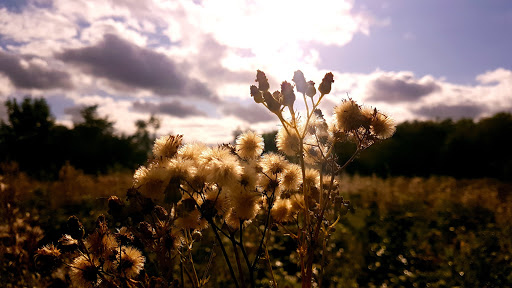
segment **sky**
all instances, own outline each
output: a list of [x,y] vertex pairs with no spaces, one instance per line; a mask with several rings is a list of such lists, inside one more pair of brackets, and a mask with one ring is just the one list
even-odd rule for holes
[[[364,1],[322,0],[312,1],[240,0],[0,0],[0,100],[45,97],[58,123],[72,127],[74,122],[80,121],[79,112],[85,106],[98,104],[98,114],[115,122],[117,133],[134,133],[136,120],[147,120],[152,113],[162,119],[159,134],[182,133],[186,141],[201,141],[210,144],[233,141],[233,131],[250,129],[262,133],[277,129],[279,123],[275,116],[253,101],[249,92],[258,69],[265,72],[273,90],[279,90],[281,81],[291,81],[295,70],[303,71],[307,79],[319,83],[327,71],[334,74],[333,90],[322,103],[323,114],[331,116],[333,107],[349,96],[362,105],[375,107],[398,121],[454,119],[487,117],[499,112],[512,112],[512,0],[473,1],[451,0],[368,0]],[[0,109],[0,118],[6,119],[3,105]]]

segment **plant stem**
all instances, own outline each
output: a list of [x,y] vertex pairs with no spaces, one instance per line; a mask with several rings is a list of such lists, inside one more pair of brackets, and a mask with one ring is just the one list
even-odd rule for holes
[[219,243],[224,257],[227,264],[232,278],[234,282],[236,288],[238,288],[240,287],[238,283],[237,279],[231,264],[228,256],[221,238],[217,231],[217,226],[214,225],[213,220],[209,220],[210,224],[212,225],[212,229],[214,232],[216,238]]

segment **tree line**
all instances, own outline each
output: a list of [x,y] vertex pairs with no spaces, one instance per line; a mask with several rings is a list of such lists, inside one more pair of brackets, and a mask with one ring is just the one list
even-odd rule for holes
[[[114,170],[135,169],[148,158],[159,123],[158,119],[152,116],[149,120],[138,120],[135,124],[136,130],[133,135],[120,135],[115,133],[112,120],[97,116],[97,106],[86,106],[80,112],[82,120],[75,123],[72,128],[57,124],[45,99],[26,98],[19,103],[14,99],[7,100],[4,104],[7,111],[7,119],[0,122],[0,162],[17,162],[21,170],[38,179],[55,179],[62,165],[67,162],[89,174],[106,173]],[[499,113],[493,116],[476,121],[470,119],[434,121],[419,121],[405,122],[398,125],[395,135],[386,141],[375,144],[360,154],[345,171],[365,175],[375,174],[382,177],[393,176],[418,176],[445,175],[460,178],[474,178],[489,177],[504,180],[512,180],[512,113]],[[346,143],[337,146],[336,150],[340,163],[344,163],[356,149]],[[275,140],[276,131],[263,134],[267,151],[276,151]]]
[[[363,175],[376,175],[381,177],[396,176],[423,176],[439,175],[452,176],[458,178],[495,178],[508,181],[512,181],[512,115],[508,113],[499,113],[493,116],[476,121],[469,119],[463,119],[456,121],[449,119],[438,121],[419,121],[405,122],[398,125],[395,133],[390,139],[373,145],[369,148],[361,152],[354,162],[347,167],[346,171],[352,174],[357,173]],[[339,163],[344,163],[355,152],[355,146],[347,142],[336,146],[336,154],[339,158]],[[271,132],[263,135],[267,151],[278,151],[273,141],[277,132]]]
[[0,121],[0,163],[17,163],[20,170],[38,179],[49,180],[57,178],[60,168],[67,162],[89,174],[106,173],[115,170],[134,169],[145,161],[151,148],[153,139],[148,126],[156,123],[154,116],[146,121],[140,120],[135,123],[137,130],[133,135],[119,135],[114,133],[113,122],[106,117],[99,117],[97,113],[97,106],[86,106],[80,112],[82,120],[75,123],[72,128],[57,124],[51,114],[49,106],[44,98],[27,98],[18,103],[15,99],[9,99],[4,104],[7,111],[6,119]]

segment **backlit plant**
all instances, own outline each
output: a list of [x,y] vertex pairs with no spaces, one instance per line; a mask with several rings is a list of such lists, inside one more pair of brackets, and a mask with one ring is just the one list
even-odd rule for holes
[[[337,176],[360,152],[376,142],[391,136],[396,131],[393,120],[374,108],[360,106],[350,98],[342,100],[334,109],[331,123],[327,121],[319,107],[321,102],[330,91],[334,76],[328,72],[318,86],[312,81],[307,81],[301,71],[296,71],[292,80],[296,85],[283,81],[280,90],[272,92],[266,75],[258,69],[256,77],[257,85],[250,86],[250,93],[255,102],[264,106],[280,120],[281,126],[276,138],[279,153],[264,153],[263,137],[251,131],[238,135],[235,145],[226,144],[215,147],[210,147],[200,143],[183,144],[181,135],[162,136],[155,141],[152,158],[134,173],[133,187],[127,193],[128,204],[116,197],[109,198],[109,212],[115,225],[121,225],[117,232],[109,231],[105,217],[100,217],[95,231],[86,237],[78,219],[72,217],[69,221],[70,234],[63,236],[58,246],[48,246],[40,249],[38,260],[60,258],[70,269],[71,280],[77,287],[92,287],[96,285],[139,287],[202,287],[211,282],[211,275],[223,270],[212,265],[216,254],[222,255],[227,268],[231,282],[236,287],[255,287],[262,284],[261,277],[267,278],[271,286],[278,286],[273,268],[278,260],[270,257],[274,237],[290,237],[295,244],[295,260],[300,273],[298,282],[302,283],[302,287],[322,286],[322,276],[325,263],[327,242],[336,224],[350,209],[350,203],[342,198]],[[355,153],[343,163],[333,152],[337,143],[352,142],[356,147]],[[198,250],[209,252],[206,263],[197,263]],[[155,275],[151,275],[144,267],[147,260],[155,264]],[[305,111],[299,112],[295,105],[297,98],[302,99]],[[65,256],[64,250],[71,251]]]

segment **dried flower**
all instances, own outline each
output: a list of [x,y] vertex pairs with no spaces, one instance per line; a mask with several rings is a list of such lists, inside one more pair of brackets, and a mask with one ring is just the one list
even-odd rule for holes
[[289,191],[293,191],[297,190],[302,182],[301,169],[299,165],[295,164],[290,164],[280,176],[279,178],[281,189]]
[[274,153],[266,153],[262,158],[260,162],[261,166],[262,166],[263,172],[270,176],[278,174],[283,172],[286,168],[288,164],[284,157],[278,154]]
[[102,282],[100,276],[99,265],[99,261],[95,259],[89,259],[86,255],[82,255],[74,259],[71,270],[70,277],[72,282],[75,287],[81,288],[85,288],[96,287]]
[[334,77],[332,73],[330,72],[328,73],[326,73],[321,83],[318,88],[318,90],[322,95],[329,94],[331,90],[331,86],[334,81]]
[[311,81],[308,81],[307,83],[306,92],[305,92],[307,96],[312,97],[314,97],[316,94],[315,82]]
[[181,145],[183,137],[183,135],[179,135],[173,136],[174,135],[169,135],[167,136],[163,136],[156,139],[153,148],[153,155],[156,157],[166,157],[171,158],[175,155],[177,151],[179,146]]
[[275,201],[274,206],[273,206],[271,211],[271,215],[275,222],[282,223],[282,222],[286,222],[290,220],[290,213],[291,203],[289,199],[279,199]]
[[372,132],[380,139],[386,139],[392,136],[394,133],[396,129],[394,120],[390,117],[383,114],[379,112],[378,111],[373,119],[372,118],[371,124],[373,129]]
[[263,103],[264,101],[264,99],[262,93],[255,85],[251,85],[250,88],[250,93],[256,103]]
[[360,106],[356,102],[351,99],[345,100],[339,105],[334,108],[336,123],[337,127],[345,131],[351,131],[359,129],[364,123],[365,118],[361,111]]
[[307,86],[308,86],[304,76],[303,72],[299,70],[298,70],[294,72],[294,75],[292,81],[295,83],[297,91],[304,94],[305,92],[306,94]]
[[269,90],[269,83],[267,78],[264,72],[257,70],[257,73],[255,82],[258,82],[258,89],[263,92],[265,92]]
[[276,97],[281,94],[280,93],[279,91],[274,92],[274,95],[267,91],[265,91],[264,93],[263,91],[263,96],[267,105],[268,109],[272,112],[279,115],[281,106],[279,99],[281,97]]
[[282,99],[283,97],[282,103],[284,106],[293,107],[293,105],[296,99],[296,97],[294,93],[294,90],[292,85],[286,81],[283,81],[281,85],[281,91]]
[[244,159],[254,159],[260,156],[263,151],[264,147],[264,142],[262,137],[254,132],[250,131],[243,133],[237,137],[236,142],[236,151],[239,156]]
[[289,156],[295,156],[299,154],[300,148],[300,140],[299,136],[295,130],[290,128],[287,130],[283,125],[279,130],[276,136],[276,145],[279,150]]
[[240,220],[250,220],[254,218],[257,214],[260,208],[259,204],[260,194],[255,192],[251,192],[243,190],[238,190],[236,191],[229,191],[228,195],[229,203],[231,210],[232,215],[231,216]]
[[118,268],[120,272],[128,278],[132,278],[138,275],[144,266],[145,258],[139,250],[133,247],[122,247],[121,250],[121,255],[118,261]]

